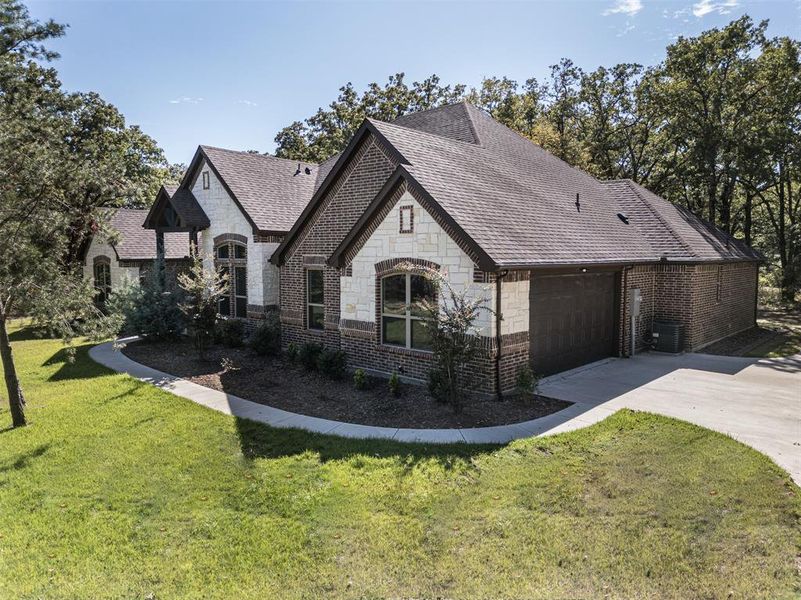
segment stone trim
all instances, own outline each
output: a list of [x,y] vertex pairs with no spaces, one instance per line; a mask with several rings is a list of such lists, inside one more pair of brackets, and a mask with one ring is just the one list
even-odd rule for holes
[[283,235],[254,234],[254,242],[257,243],[279,243],[279,244],[283,241],[284,237]]
[[342,318],[339,323],[339,329],[342,335],[346,337],[354,337],[366,339],[373,339],[375,336],[375,323],[371,322],[348,319]]
[[351,264],[346,267],[345,268],[343,272],[343,276],[348,277],[352,277],[353,275],[353,269],[352,264]]
[[141,267],[145,261],[139,260],[119,260],[119,267],[124,268],[141,268]]
[[303,311],[294,310],[281,307],[280,310],[280,319],[281,323],[292,325],[304,326]]
[[303,255],[303,265],[307,267],[310,266],[320,267],[324,267],[327,265],[326,261],[326,257],[323,255]]
[[93,265],[101,265],[99,264],[111,265],[111,259],[107,256],[103,255],[99,255],[94,257],[93,261]]
[[246,245],[248,241],[247,237],[239,234],[231,233],[225,233],[217,236],[213,239],[213,242],[215,247],[223,244],[227,242],[232,242],[244,244]]

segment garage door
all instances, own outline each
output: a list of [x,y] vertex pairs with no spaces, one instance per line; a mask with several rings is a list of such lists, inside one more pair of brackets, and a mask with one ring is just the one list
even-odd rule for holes
[[615,287],[615,273],[550,276],[534,276],[531,281],[530,296],[530,355],[535,373],[546,375],[572,368],[607,357],[615,353],[616,348]]

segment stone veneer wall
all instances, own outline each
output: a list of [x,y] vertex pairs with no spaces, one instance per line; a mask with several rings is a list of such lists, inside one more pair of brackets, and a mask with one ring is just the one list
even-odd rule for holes
[[[192,186],[192,192],[209,219],[210,227],[199,233],[199,244],[202,252],[212,260],[214,249],[214,239],[225,234],[233,234],[246,237],[247,242],[247,272],[248,316],[257,319],[263,317],[265,309],[277,306],[279,302],[279,270],[268,260],[281,241],[270,238],[263,238],[254,234],[253,228],[208,164],[204,162],[199,168],[197,177]],[[209,189],[203,189],[203,171],[209,172]]]
[[94,282],[94,263],[96,257],[104,257],[109,258],[112,292],[120,289],[120,288],[126,280],[136,284],[139,280],[140,268],[139,263],[124,263],[120,264],[116,257],[116,252],[107,241],[98,236],[91,241],[84,260],[83,267],[84,278]]

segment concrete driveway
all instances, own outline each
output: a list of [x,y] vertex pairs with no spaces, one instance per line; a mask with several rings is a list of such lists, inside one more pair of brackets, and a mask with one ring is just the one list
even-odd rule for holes
[[789,472],[796,483],[801,484],[801,355],[779,359],[755,359],[694,354],[672,355],[649,353],[629,359],[611,359],[544,379],[540,387],[541,394],[578,403],[565,412],[573,413],[570,418],[547,430],[547,434],[573,429],[596,422],[623,408],[652,412],[688,421],[726,434],[764,453]]

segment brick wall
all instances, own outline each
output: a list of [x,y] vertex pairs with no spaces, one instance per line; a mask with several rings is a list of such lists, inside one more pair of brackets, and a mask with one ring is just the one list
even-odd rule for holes
[[[356,151],[347,166],[287,250],[285,263],[281,266],[280,285],[280,298],[282,329],[282,341],[285,346],[290,342],[301,343],[307,341],[320,343],[332,348],[339,348],[340,290],[340,270],[325,265],[325,260],[329,257],[373,200],[396,166],[390,158],[389,152],[384,149],[370,135]],[[323,266],[324,276],[325,331],[306,330],[306,269],[310,266]]]
[[693,286],[691,299],[693,315],[693,324],[685,341],[686,348],[694,350],[748,328],[754,326],[758,266],[754,263],[732,263],[719,265],[697,265],[693,275]]
[[[683,325],[684,349],[690,351],[753,326],[754,318],[758,265],[751,262],[717,264],[637,266],[627,272],[624,293],[638,287],[642,292],[641,314],[637,322],[637,349],[643,349],[642,334],[653,327],[653,319],[664,319],[677,321]],[[621,353],[629,355],[631,338],[629,305],[626,298],[621,307]]]

